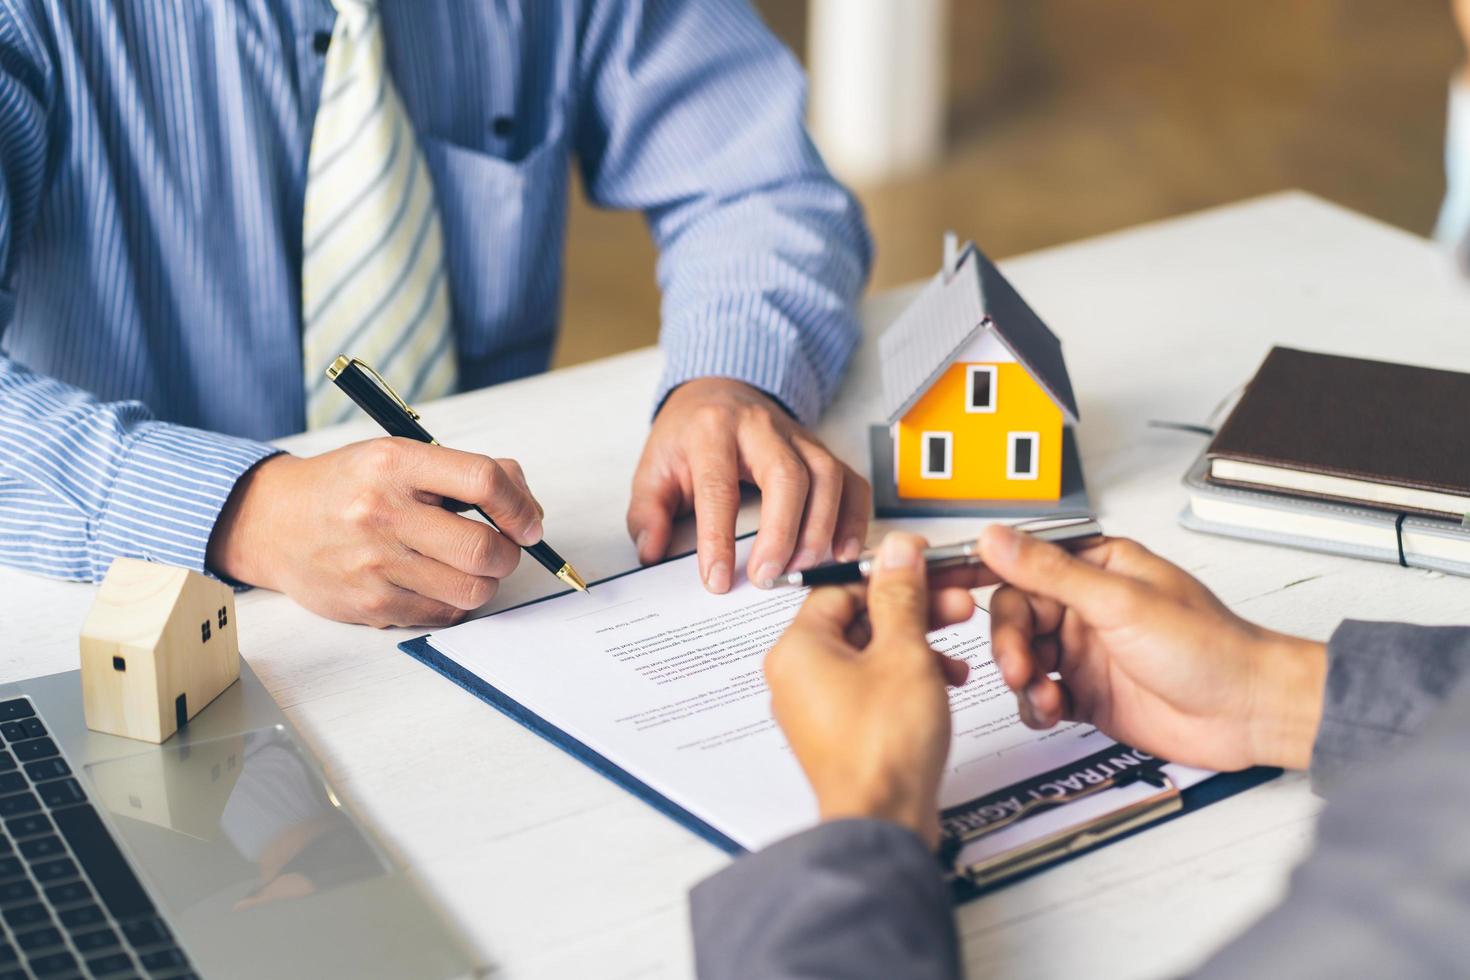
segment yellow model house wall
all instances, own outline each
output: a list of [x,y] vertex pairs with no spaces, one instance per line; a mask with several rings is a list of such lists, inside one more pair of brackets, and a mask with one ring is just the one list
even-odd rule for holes
[[[1063,413],[1020,363],[995,363],[994,413],[966,412],[967,363],[954,363],[896,425],[898,495],[902,498],[1053,500],[1060,498]],[[1008,432],[1037,432],[1038,477],[1015,481],[1007,478]],[[952,459],[950,479],[927,479],[922,476],[921,434],[925,432],[952,432]]]

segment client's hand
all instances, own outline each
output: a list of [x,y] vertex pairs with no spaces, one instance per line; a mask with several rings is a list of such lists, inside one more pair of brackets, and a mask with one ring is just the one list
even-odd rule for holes
[[1132,541],[1112,538],[1076,555],[996,524],[981,534],[981,552],[988,568],[1006,584],[992,598],[992,654],[1007,684],[1017,695],[1021,718],[1033,728],[1047,728],[1064,719],[1089,722],[1110,736],[1171,761],[1230,771],[1258,764],[1306,768],[1320,720],[1326,667],[1324,646],[1257,627],[1232,613],[1196,579]]
[[925,631],[969,619],[975,603],[965,588],[928,591],[921,553],[923,539],[895,533],[883,541],[868,589],[819,588],[808,598],[789,629],[767,655],[765,670],[772,694],[773,711],[814,790],[823,820],[851,817],[883,818],[914,830],[930,847],[938,845],[937,790],[950,741],[950,716],[945,684],[963,684],[968,665],[939,655],[926,644]]

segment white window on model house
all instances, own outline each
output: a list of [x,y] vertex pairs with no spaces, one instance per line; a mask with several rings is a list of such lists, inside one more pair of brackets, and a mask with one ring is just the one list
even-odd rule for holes
[[967,365],[967,374],[965,409],[967,413],[994,413],[996,409],[996,391],[997,369],[995,365]]
[[953,434],[948,432],[934,432],[926,431],[921,434],[921,477],[927,479],[949,479],[952,475],[952,450]]
[[1007,459],[1007,478],[1013,480],[1034,480],[1038,478],[1039,465],[1038,460],[1039,436],[1038,432],[1012,432],[1008,434]]

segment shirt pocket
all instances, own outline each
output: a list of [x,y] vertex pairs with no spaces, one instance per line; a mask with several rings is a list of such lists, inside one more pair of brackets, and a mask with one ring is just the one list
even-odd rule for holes
[[488,152],[427,135],[421,143],[441,214],[450,293],[454,308],[462,387],[478,387],[546,369],[558,319],[569,163],[564,116],[548,127],[545,138],[519,159],[507,160]]

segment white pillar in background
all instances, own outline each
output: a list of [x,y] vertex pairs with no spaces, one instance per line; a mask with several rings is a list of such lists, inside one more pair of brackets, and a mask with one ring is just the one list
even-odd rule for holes
[[932,164],[942,152],[945,116],[947,0],[811,0],[809,30],[810,124],[815,141],[839,178],[856,183],[874,183]]

